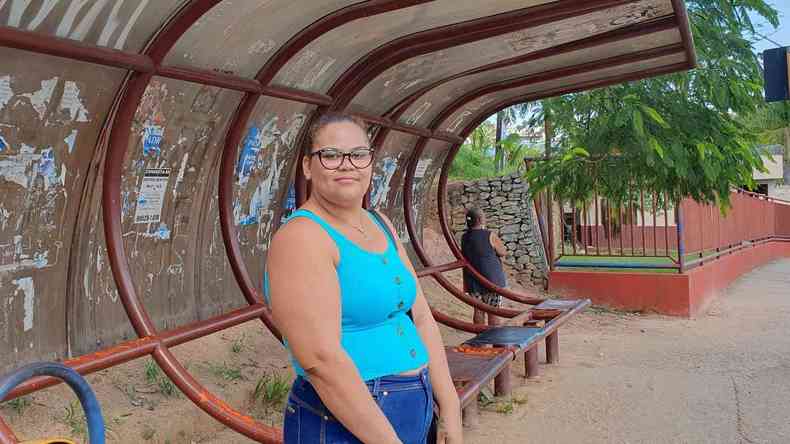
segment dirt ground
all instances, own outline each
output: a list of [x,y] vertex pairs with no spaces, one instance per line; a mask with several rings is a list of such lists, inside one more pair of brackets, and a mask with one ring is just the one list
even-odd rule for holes
[[[466,430],[466,444],[522,443],[790,443],[790,259],[770,264],[741,278],[714,305],[707,316],[691,320],[590,309],[561,330],[561,364],[543,367],[538,379],[525,380],[522,359],[512,366],[517,387],[511,400],[494,400],[483,408],[479,427]],[[108,427],[109,443],[244,443],[252,442],[222,427],[191,404],[182,394],[167,395],[172,390],[146,358],[88,377],[101,402]],[[278,396],[284,391],[275,381],[277,376],[287,382],[292,377],[284,351],[258,321],[176,348],[177,355],[204,385],[235,407],[269,424],[280,425]],[[82,415],[73,395],[62,386],[28,396],[20,403],[3,406],[0,412],[22,440],[65,435],[84,441]],[[430,282],[423,283],[429,298],[437,306],[456,315],[469,317],[469,310]],[[444,329],[446,343],[458,343],[464,335]]]

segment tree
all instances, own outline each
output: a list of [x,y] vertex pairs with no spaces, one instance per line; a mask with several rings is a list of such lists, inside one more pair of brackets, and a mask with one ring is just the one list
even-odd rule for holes
[[[519,170],[523,163],[523,159],[527,156],[537,156],[539,151],[525,142],[519,134],[513,133],[504,138],[500,142],[495,142],[495,125],[487,120],[473,131],[461,147],[451,166],[450,173],[450,178],[467,180],[493,176],[506,172]],[[502,161],[501,167],[495,164]]]
[[482,122],[467,138],[465,142],[461,147],[453,162],[449,173],[451,178],[466,179],[475,179],[488,176],[493,175],[495,169],[493,160],[488,154],[495,144],[495,128],[493,124],[489,122]]
[[531,109],[529,104],[518,104],[502,110],[496,114],[496,133],[495,144],[496,148],[495,153],[495,167],[497,173],[501,173],[505,168],[507,163],[505,157],[505,153],[502,148],[503,146],[500,142],[504,140],[507,136],[505,133],[510,126],[525,118]]
[[762,77],[758,60],[749,39],[755,30],[748,14],[760,15],[774,26],[778,25],[777,12],[762,0],[691,0],[687,4],[700,66],[695,70],[544,100],[536,118],[550,113],[554,136],[546,139],[554,148],[548,161],[538,163],[527,176],[534,193],[550,186],[559,198],[578,202],[588,200],[594,191],[616,202],[628,199],[638,188],[668,197],[675,202],[688,196],[702,203],[717,203],[725,210],[729,205],[730,189],[735,186],[752,185],[753,169],[764,170],[758,148],[758,132],[740,118],[756,112],[763,104]]

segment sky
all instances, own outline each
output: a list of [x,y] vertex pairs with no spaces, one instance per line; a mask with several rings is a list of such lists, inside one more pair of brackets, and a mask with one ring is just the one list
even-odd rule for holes
[[[779,27],[775,29],[769,24],[762,20],[755,20],[755,23],[758,25],[760,33],[782,46],[786,46],[790,47],[790,0],[768,0],[767,2],[779,11],[780,19]],[[766,49],[778,47],[777,45],[766,39],[755,43],[755,47],[760,53]]]

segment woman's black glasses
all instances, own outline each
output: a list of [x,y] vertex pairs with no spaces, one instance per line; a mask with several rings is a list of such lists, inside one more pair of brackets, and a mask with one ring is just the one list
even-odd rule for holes
[[357,169],[362,169],[366,168],[372,163],[373,157],[373,150],[365,147],[355,148],[348,152],[343,152],[335,148],[324,148],[310,153],[311,157],[317,155],[322,166],[328,170],[336,170],[340,168],[347,157],[351,165]]

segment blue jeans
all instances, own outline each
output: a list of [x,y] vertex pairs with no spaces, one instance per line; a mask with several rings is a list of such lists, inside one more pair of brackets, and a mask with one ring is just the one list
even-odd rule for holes
[[[385,376],[365,382],[376,403],[388,419],[404,444],[424,444],[426,439],[433,415],[433,395],[427,368],[414,376]],[[302,377],[297,377],[291,389],[284,413],[284,444],[360,444],[362,443],[337,420],[323,403],[310,383]]]

